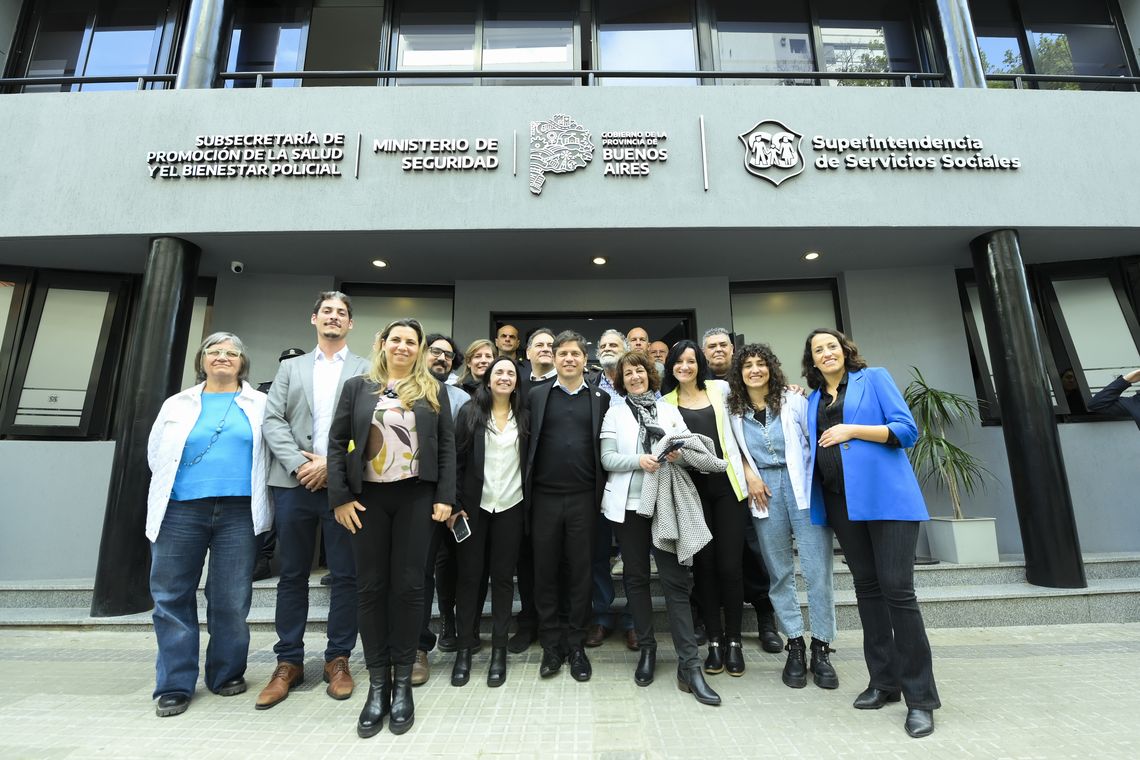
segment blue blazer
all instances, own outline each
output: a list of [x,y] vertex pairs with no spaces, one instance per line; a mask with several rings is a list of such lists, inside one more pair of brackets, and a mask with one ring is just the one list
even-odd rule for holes
[[[888,372],[881,367],[849,372],[843,411],[843,421],[850,424],[871,425],[887,425],[899,441],[900,447],[854,439],[840,445],[848,514],[852,521],[881,520],[921,521],[929,519],[925,502],[905,449],[914,445],[918,435],[917,426],[900,392]],[[808,399],[808,435],[811,447],[808,471],[813,473],[818,442],[817,415],[822,390],[817,388]],[[812,476],[811,513],[812,524],[827,525],[820,478]]]

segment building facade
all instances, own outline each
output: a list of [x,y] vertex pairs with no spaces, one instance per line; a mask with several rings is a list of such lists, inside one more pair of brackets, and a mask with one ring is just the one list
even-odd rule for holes
[[[0,320],[1,580],[89,577],[119,560],[121,541],[146,550],[137,505],[138,448],[152,403],[193,379],[185,360],[206,332],[232,330],[250,346],[254,378],[271,380],[280,350],[312,342],[306,310],[317,291],[339,286],[357,301],[353,349],[362,354],[387,319],[411,314],[464,345],[502,323],[580,325],[591,331],[648,324],[652,338],[697,336],[710,326],[728,326],[742,341],[771,341],[790,376],[798,379],[803,336],[815,326],[839,326],[904,386],[916,366],[932,384],[980,399],[984,423],[955,432],[959,441],[985,461],[995,478],[964,506],[968,514],[996,517],[1001,552],[1026,553],[1038,453],[1058,488],[1080,543],[1061,541],[1065,551],[1140,551],[1140,522],[1131,481],[1140,445],[1134,424],[1089,414],[1087,400],[1113,377],[1140,366],[1139,68],[1130,30],[1140,30],[1140,2],[803,0],[774,6],[725,0],[525,2],[396,0],[25,0],[0,7]],[[1044,401],[1045,437],[1018,401],[1039,391]],[[932,514],[949,512],[945,495],[929,492]]]

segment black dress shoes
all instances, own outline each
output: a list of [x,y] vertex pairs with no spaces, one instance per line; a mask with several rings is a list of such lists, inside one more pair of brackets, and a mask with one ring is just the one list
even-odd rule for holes
[[496,647],[492,646],[491,655],[487,679],[487,685],[492,688],[502,686],[505,682],[506,676],[507,651],[506,647]]
[[648,686],[653,682],[654,678],[656,662],[656,648],[647,646],[640,650],[640,655],[638,664],[635,671],[634,678],[636,684],[643,687]]
[[535,631],[529,626],[520,625],[517,631],[508,641],[508,650],[512,653],[521,653],[526,651],[537,639]]
[[724,659],[721,641],[715,638],[710,638],[708,642],[708,654],[705,661],[704,668],[705,673],[712,675],[718,674],[724,671]]
[[445,611],[441,615],[441,633],[437,640],[437,646],[441,652],[449,653],[457,651],[458,647],[458,639],[456,631],[456,622],[454,613],[449,613]]
[[469,681],[471,666],[471,650],[468,648],[461,648],[456,653],[456,658],[453,667],[451,677],[451,685],[458,687],[466,685]]
[[592,675],[592,666],[583,648],[577,647],[571,650],[569,657],[569,664],[572,677],[579,682],[584,682],[589,681]]
[[772,610],[762,611],[757,609],[758,628],[760,643],[763,650],[768,653],[780,653],[783,649],[783,642],[777,630],[774,614]]
[[540,667],[540,678],[550,678],[557,674],[561,668],[564,660],[561,654],[557,650],[544,648],[543,655]]
[[745,663],[743,655],[741,641],[728,640],[724,653],[724,667],[730,676],[739,677],[743,675],[745,671]]
[[875,687],[868,687],[856,697],[853,703],[854,709],[870,710],[882,708],[885,704],[890,703],[899,702],[901,698],[901,693],[882,690]]
[[715,691],[710,688],[704,678],[704,674],[698,665],[688,669],[678,668],[677,677],[677,684],[680,691],[693,694],[694,698],[700,703],[712,706],[717,706],[721,704],[721,698]]
[[933,711],[921,709],[911,708],[908,712],[904,726],[907,734],[913,738],[919,738],[927,736],[933,733],[934,729]]
[[156,710],[157,717],[168,717],[178,715],[186,711],[190,702],[190,696],[180,693],[162,694],[158,699]]
[[247,688],[247,684],[244,678],[239,676],[228,680],[219,686],[215,693],[224,697],[235,696],[246,692]]

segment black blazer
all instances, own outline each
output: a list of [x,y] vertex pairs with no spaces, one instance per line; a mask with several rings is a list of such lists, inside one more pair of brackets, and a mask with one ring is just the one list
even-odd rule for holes
[[1140,393],[1127,397],[1122,397],[1122,393],[1132,385],[1120,376],[1107,385],[1099,392],[1093,396],[1088,406],[1089,410],[1093,412],[1122,416],[1131,416],[1140,428]]
[[[470,421],[476,412],[474,403],[467,403],[460,409],[456,422],[457,489],[456,498],[456,511],[465,511],[472,527],[484,516],[481,507],[485,467],[485,436],[481,430],[476,430],[473,434],[469,433]],[[526,457],[528,449],[528,437],[522,433],[522,420],[515,420],[520,428],[519,449],[523,488],[525,495],[527,478]],[[525,497],[524,503],[516,507],[524,510],[524,523],[528,522],[527,518]]]
[[[600,433],[602,421],[610,403],[610,396],[587,382],[587,387],[580,392],[590,394],[593,449],[595,464],[595,489],[597,503],[600,505],[608,473],[602,467],[600,456]],[[527,450],[526,472],[533,473],[537,447],[541,434],[547,402],[555,384],[548,382],[532,388],[529,393],[528,405],[530,412],[529,442]],[[532,502],[531,496],[533,483],[533,478],[527,477],[524,482],[524,499],[529,506]]]
[[[356,499],[363,489],[364,456],[380,386],[364,376],[357,376],[346,381],[330,427],[328,454],[328,486],[330,507],[334,508]],[[456,469],[454,425],[446,390],[441,383],[438,389],[439,413],[435,412],[424,398],[413,405],[419,449],[419,480],[436,484],[433,503],[455,505]],[[355,447],[348,451],[350,441]]]

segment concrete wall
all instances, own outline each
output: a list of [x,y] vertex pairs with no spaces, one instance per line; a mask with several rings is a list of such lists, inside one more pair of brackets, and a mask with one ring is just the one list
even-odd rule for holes
[[95,573],[114,449],[114,442],[0,441],[0,485],[3,495],[0,505],[0,581],[93,578]]
[[455,286],[454,321],[455,340],[462,346],[479,337],[485,337],[490,311],[547,311],[578,312],[626,310],[695,310],[697,319],[697,334],[711,326],[732,323],[727,277],[704,278],[589,281],[459,281]]

